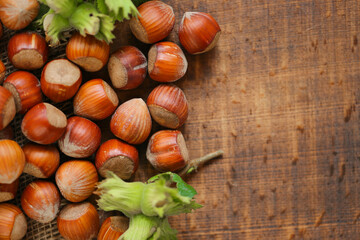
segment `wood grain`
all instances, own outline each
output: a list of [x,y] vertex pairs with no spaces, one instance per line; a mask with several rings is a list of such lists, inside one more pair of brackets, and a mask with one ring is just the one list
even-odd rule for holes
[[[178,238],[186,240],[239,240],[264,239],[268,240],[329,239],[360,239],[360,131],[359,126],[360,74],[359,35],[360,27],[360,2],[355,0],[201,0],[163,0],[174,7],[176,18],[176,27],[167,39],[179,43],[176,32],[184,11],[201,11],[209,13],[217,19],[222,29],[222,35],[216,48],[205,54],[194,56],[187,54],[189,68],[185,77],[175,83],[185,91],[190,106],[189,119],[181,129],[184,134],[191,157],[195,158],[222,148],[225,153],[223,158],[215,160],[185,179],[198,190],[197,200],[205,206],[191,214],[170,217],[171,225],[179,231]],[[146,54],[150,46],[139,42],[131,35],[127,21],[118,25],[115,32],[117,38],[111,46],[111,52],[124,45],[136,45]],[[138,96],[146,99],[151,90],[159,84],[147,78],[139,89],[128,91],[117,91],[121,102]],[[145,143],[138,147],[140,155],[140,166],[134,180],[145,180],[156,173],[145,160]],[[101,72],[84,74],[84,81],[101,77],[110,83],[105,67]],[[115,137],[109,131],[109,119],[99,122],[103,132],[103,140]],[[40,233],[34,239],[42,239],[47,227],[34,225],[32,231]],[[152,132],[163,129],[155,123]]]
[[[191,106],[188,121],[183,129],[191,156],[198,157],[221,147],[225,152],[224,157],[208,165],[186,180],[198,190],[198,199],[205,207],[194,213],[171,218],[171,223],[179,232],[178,239],[360,239],[360,194],[359,181],[360,169],[359,104],[360,68],[358,39],[360,24],[360,2],[335,0],[279,0],[185,1],[168,1],[174,8],[178,24],[184,11],[204,11],[212,14],[221,25],[222,35],[218,46],[209,53],[197,56],[188,55],[189,69],[184,79],[177,83],[185,92]],[[177,41],[175,33],[169,39]]]

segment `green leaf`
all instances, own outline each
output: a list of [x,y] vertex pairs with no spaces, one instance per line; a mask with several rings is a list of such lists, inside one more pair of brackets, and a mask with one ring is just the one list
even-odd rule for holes
[[172,173],[172,179],[176,184],[177,182],[177,186],[181,195],[184,196],[191,198],[193,198],[197,193],[195,189],[184,181],[180,176],[174,173]]
[[192,198],[197,194],[196,190],[191,186],[184,181],[178,174],[170,172],[165,172],[167,173],[162,173],[154,176],[148,180],[148,182],[152,182],[156,181],[160,178],[163,177],[169,181],[169,183],[176,183],[178,189],[181,196]]

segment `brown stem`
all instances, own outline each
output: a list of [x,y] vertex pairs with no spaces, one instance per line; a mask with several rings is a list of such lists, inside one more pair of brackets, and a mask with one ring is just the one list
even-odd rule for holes
[[208,161],[223,155],[223,150],[218,150],[218,151],[208,154],[202,157],[191,160],[190,160],[188,164],[179,174],[181,176],[187,175],[195,170],[196,171],[199,166],[207,162]]

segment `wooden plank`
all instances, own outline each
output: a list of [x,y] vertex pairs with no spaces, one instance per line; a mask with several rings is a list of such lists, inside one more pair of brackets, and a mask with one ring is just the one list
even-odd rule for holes
[[[358,111],[360,74],[358,41],[359,35],[359,2],[352,0],[347,1],[333,0],[282,0],[192,1],[166,1],[174,6],[178,24],[184,11],[202,11],[211,13],[220,23],[223,33],[217,47],[209,53],[197,56],[188,56],[189,70],[184,79],[177,83],[185,92],[191,105],[191,110],[187,124],[183,129],[191,156],[196,157],[221,148],[225,151],[224,158],[207,165],[188,180],[199,191],[198,200],[205,206],[195,213],[171,218],[171,223],[179,232],[179,239],[359,239],[360,194],[359,183],[360,164],[359,157],[359,116]],[[178,41],[173,33],[169,39]],[[140,172],[139,176],[147,175]]]
[[[360,71],[359,40],[360,2],[355,0],[254,0],[218,1],[212,0],[184,1],[166,0],[173,7],[176,15],[176,27],[167,39],[178,43],[177,30],[184,11],[202,11],[210,13],[219,21],[223,32],[217,47],[209,53],[195,56],[187,55],[189,67],[186,77],[175,83],[184,90],[190,103],[189,119],[181,130],[185,136],[190,154],[194,158],[221,148],[225,153],[223,158],[216,160],[186,180],[198,190],[197,200],[205,206],[191,214],[170,217],[170,222],[179,232],[178,239],[249,239],[360,239],[360,197],[359,180],[360,172],[359,101]],[[116,30],[117,39],[111,46],[112,51],[123,45],[137,45],[145,54],[150,46],[138,42],[131,34],[127,23],[121,23]],[[148,78],[137,90],[117,92],[122,102],[133,97],[146,98],[157,83]],[[141,165],[134,180],[145,180],[156,173],[145,160],[146,143],[139,146]],[[101,78],[110,81],[105,67],[101,72],[84,74],[84,79]],[[108,119],[101,122],[105,139],[111,137]],[[39,235],[43,235],[45,227],[38,227]],[[154,124],[152,132],[162,129]]]

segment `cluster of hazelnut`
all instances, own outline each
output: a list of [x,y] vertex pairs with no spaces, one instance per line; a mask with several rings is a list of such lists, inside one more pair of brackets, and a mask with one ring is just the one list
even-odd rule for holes
[[[0,137],[5,139],[0,141],[0,203],[14,198],[19,184],[19,177],[23,172],[42,179],[55,175],[56,185],[50,181],[36,180],[27,186],[21,195],[21,206],[28,217],[42,223],[50,222],[55,219],[59,211],[61,196],[72,203],[62,209],[57,219],[59,232],[66,239],[89,239],[98,235],[99,219],[95,207],[88,202],[84,202],[93,192],[98,181],[98,172],[103,178],[109,170],[126,180],[130,179],[137,170],[139,160],[137,148],[129,144],[141,144],[150,136],[152,119],[162,126],[172,129],[176,129],[183,125],[188,115],[188,105],[184,92],[173,84],[161,84],[151,91],[146,103],[140,98],[130,99],[119,106],[119,100],[114,88],[118,90],[134,89],[143,82],[148,72],[151,79],[160,82],[173,82],[183,77],[187,70],[188,65],[185,55],[179,46],[171,42],[158,42],[169,35],[174,26],[175,20],[174,12],[170,6],[160,1],[149,1],[138,7],[140,17],[130,20],[130,27],[135,36],[142,42],[154,44],[149,50],[148,60],[140,50],[132,46],[121,47],[109,57],[109,45],[90,36],[85,36],[75,33],[68,42],[66,50],[67,59],[56,59],[47,63],[48,49],[45,39],[37,33],[26,32],[15,34],[10,40],[8,46],[8,58],[17,69],[32,70],[43,67],[40,81],[32,73],[25,71],[16,71],[5,78],[5,67],[0,63],[0,78],[4,85],[0,87]],[[159,171],[179,171],[188,165],[189,157],[183,136],[179,130],[161,130],[150,137],[146,154],[148,161]],[[208,13],[185,13],[179,28],[179,38],[182,45],[189,53],[194,54],[205,52],[213,48],[219,38],[220,27]],[[7,221],[7,230],[0,235],[20,240],[26,233],[26,220],[20,209],[11,203],[0,204],[0,228]],[[14,141],[7,139],[12,137],[9,124],[14,118],[16,113],[24,114],[21,126],[22,133],[30,142],[21,147]],[[82,85],[82,73],[79,66],[86,71],[95,72],[104,67],[107,63],[112,87],[102,79],[93,79]],[[101,144],[101,130],[94,121],[102,120],[111,116],[110,131],[121,140],[112,139]],[[55,103],[63,102],[73,98],[74,116],[67,119],[66,115],[52,104],[43,102],[43,94]],[[60,164],[60,156],[58,148],[69,157],[80,159],[88,158],[95,154],[95,164],[85,160],[72,160]],[[103,224],[100,233],[123,221],[113,217],[113,225],[110,218]],[[59,148],[51,145],[57,142]]]

